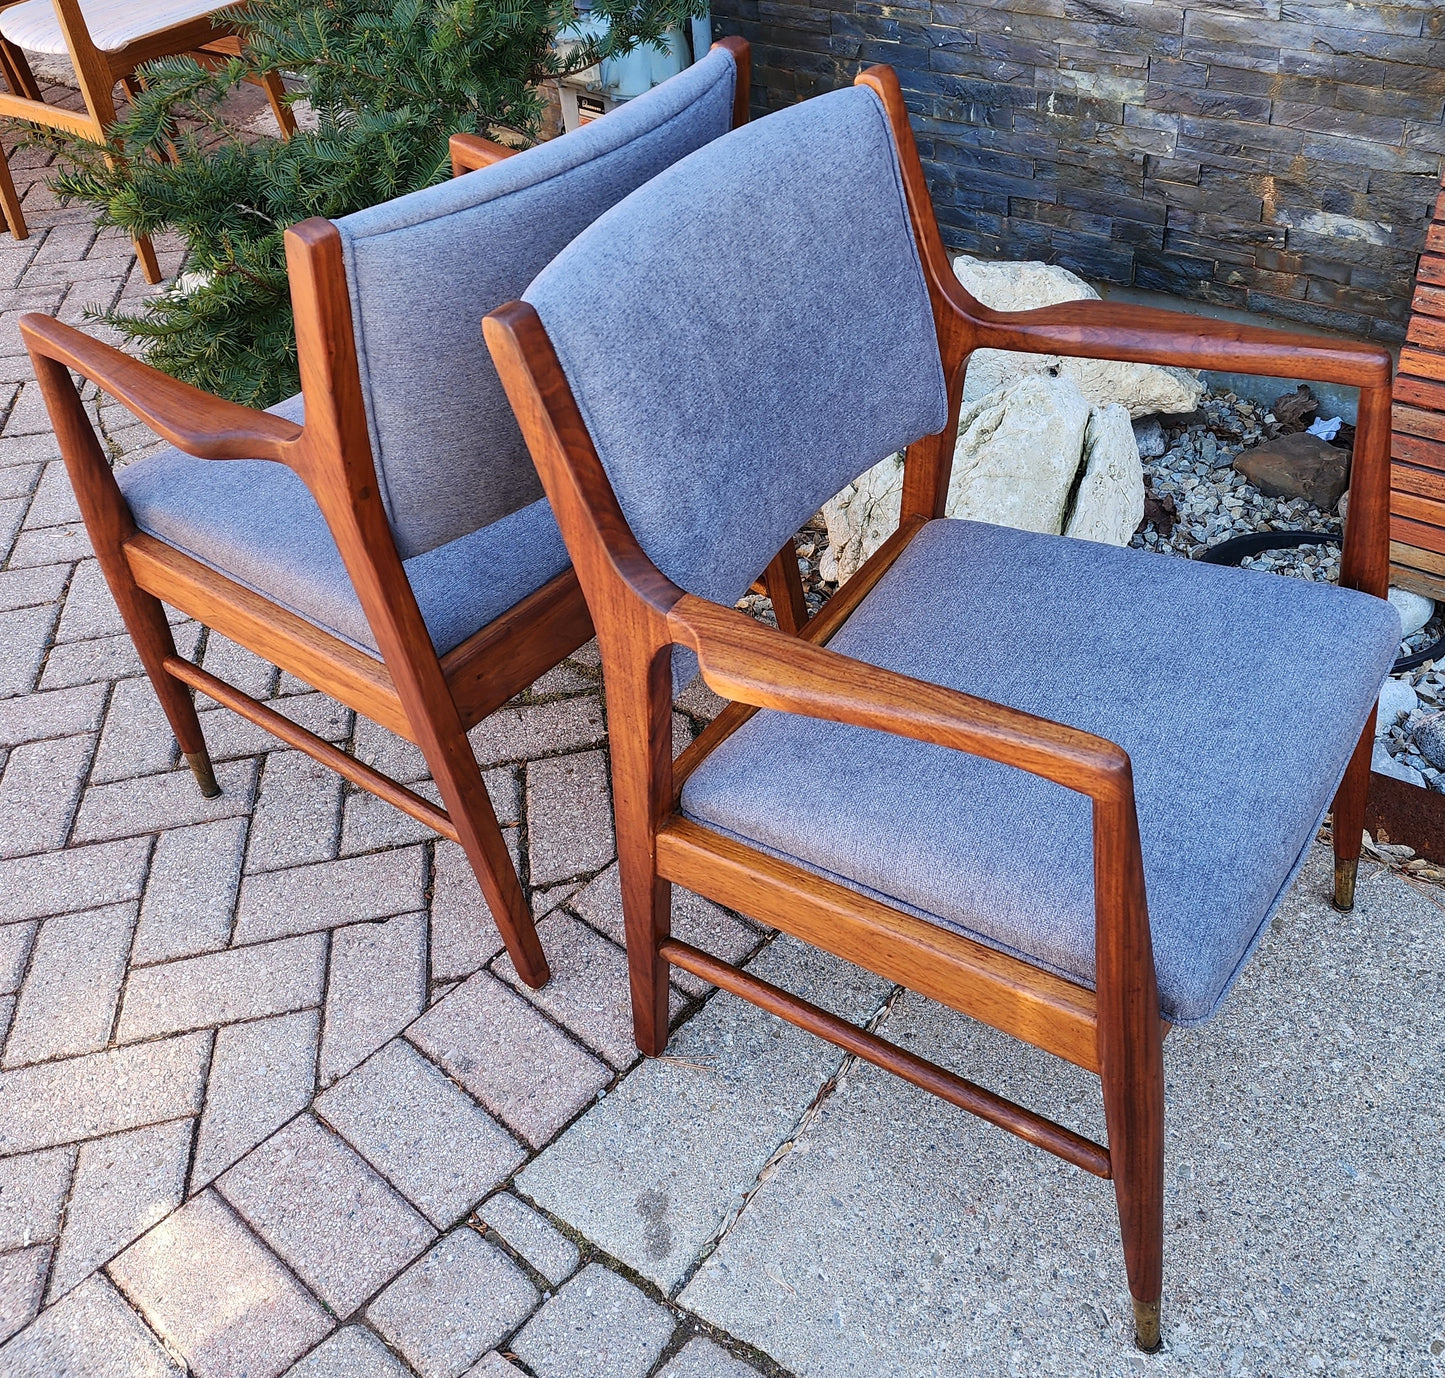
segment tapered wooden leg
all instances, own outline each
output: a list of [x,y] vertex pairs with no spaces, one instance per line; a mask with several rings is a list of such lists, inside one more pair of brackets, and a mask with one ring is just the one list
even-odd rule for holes
[[1159,1318],[1162,1293],[1164,1132],[1163,1023],[1161,1018],[1132,785],[1130,781],[1115,800],[1096,799],[1094,809],[1098,1049],[1110,1158],[1128,1280],[1135,1311],[1137,1346],[1150,1353],[1160,1347]]
[[635,1042],[645,1056],[657,1056],[665,1050],[668,1041],[669,965],[657,948],[670,935],[671,885],[657,875],[655,831],[671,801],[671,661],[668,649],[657,652],[650,665],[604,666],[611,735],[611,763],[615,818]]
[[124,550],[124,542],[136,532],[133,520],[66,368],[48,357],[32,354],[32,362],[96,558],[170,725],[202,791],[210,797],[219,793],[190,690],[166,671],[165,660],[177,653],[162,603],[135,583]]
[[42,96],[23,50],[0,38],[0,64],[3,68],[6,81],[13,93],[31,100],[41,101]]
[[1332,805],[1332,838],[1335,862],[1333,903],[1337,909],[1347,912],[1353,909],[1357,874],[1363,837],[1375,727],[1375,714],[1372,710]]
[[147,283],[154,285],[158,284],[163,280],[157,257],[150,236],[142,236],[133,240],[136,255]]
[[19,197],[3,149],[0,149],[0,199],[6,224],[15,240],[25,240],[28,236],[28,229],[25,223]]
[[258,75],[256,79],[265,91],[271,108],[280,127],[283,138],[288,140],[296,133],[296,125],[294,115],[284,98],[285,92],[284,82],[278,73],[269,72]]
[[1135,1313],[1137,1347],[1151,1353],[1160,1347],[1160,1307],[1162,1294],[1164,1135],[1163,1112],[1162,1037],[1152,1038],[1153,1057],[1145,1049],[1122,1071],[1102,1075],[1110,1156],[1129,1285]]
[[122,551],[115,547],[102,554],[101,544],[92,535],[97,556],[126,626],[174,734],[203,795],[214,798],[220,793],[189,687],[172,677],[164,668],[165,659],[178,653],[161,601],[136,586]]
[[210,798],[221,794],[207,750],[199,720],[189,688],[169,674],[163,666],[166,658],[177,654],[173,637],[160,600],[136,586],[122,551],[116,547],[102,554],[101,543],[91,535],[102,570],[158,699],[202,794]]
[[809,616],[795,549],[791,537],[769,564],[763,575],[763,581],[772,604],[777,624],[782,631],[796,636],[808,622]]
[[433,776],[490,911],[521,979],[535,990],[545,985],[550,976],[533,918],[470,745],[457,720],[456,726],[428,724],[421,744]]
[[[154,248],[148,235],[134,238],[133,243],[138,261],[147,282],[153,285],[158,284],[163,280]],[[116,167],[118,160],[114,157],[107,157],[107,162]],[[111,117],[114,118],[113,107]]]
[[206,797],[216,797],[222,792],[216,779],[192,697],[188,688],[164,669],[164,659],[177,653],[162,603],[133,584],[121,552],[116,552],[120,559],[108,562],[123,567],[124,572],[119,579],[112,579],[110,570],[102,566],[123,618],[169,723],[202,794]]

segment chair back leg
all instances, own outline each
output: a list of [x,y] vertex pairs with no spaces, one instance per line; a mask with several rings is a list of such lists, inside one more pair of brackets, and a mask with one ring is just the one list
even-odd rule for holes
[[13,93],[31,100],[39,101],[43,98],[23,50],[0,38],[0,67]]
[[282,137],[288,140],[294,136],[297,128],[293,112],[285,100],[285,87],[281,76],[274,72],[266,72],[253,79],[265,91],[271,108],[280,128]]
[[0,148],[0,201],[6,224],[15,240],[25,240],[28,236],[28,229],[25,222],[18,195],[4,150]]
[[[671,738],[671,656],[665,651],[656,653],[648,665],[644,653],[630,653],[605,666],[613,798],[635,1043],[645,1057],[663,1054],[669,1036],[669,964],[658,949],[670,935],[671,884],[658,876],[656,838],[658,825],[672,803]],[[635,722],[639,715],[646,716],[645,725]]]
[[135,584],[122,544],[135,531],[132,518],[93,432],[68,370],[54,360],[34,355],[36,373],[82,515],[102,571],[168,721],[203,793],[209,797],[220,794],[190,690],[166,671],[165,660],[178,654],[161,602]]
[[1337,909],[1347,912],[1353,909],[1357,874],[1362,846],[1374,740],[1375,716],[1372,711],[1332,804],[1332,842],[1334,854],[1334,884],[1333,903]]

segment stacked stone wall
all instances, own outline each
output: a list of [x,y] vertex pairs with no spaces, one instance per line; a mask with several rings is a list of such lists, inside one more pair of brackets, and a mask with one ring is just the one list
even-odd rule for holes
[[1405,334],[1415,268],[1439,185],[1445,142],[1445,4],[1365,0],[1222,0],[1210,6],[1146,0],[995,0],[991,3],[854,0],[716,0],[717,27],[753,43],[756,114],[849,82],[864,65],[888,63],[902,79],[943,232],[952,248],[991,257],[1041,259],[1068,267],[1091,281],[1156,291],[1393,342]]

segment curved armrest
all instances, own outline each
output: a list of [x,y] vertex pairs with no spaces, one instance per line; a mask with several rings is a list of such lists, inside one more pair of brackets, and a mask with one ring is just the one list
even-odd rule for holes
[[475,170],[487,167],[505,158],[513,156],[520,150],[507,147],[479,135],[468,133],[456,133],[449,138],[449,149],[454,177]]
[[978,305],[961,290],[954,303],[974,329],[973,346],[1288,377],[1362,387],[1389,383],[1393,358],[1383,346],[1262,328],[1164,310],[1094,301],[1078,301],[1021,312],[998,312]]
[[292,421],[221,399],[174,378],[70,326],[43,314],[28,313],[20,319],[20,333],[32,357],[49,358],[82,375],[122,404],[160,436],[185,453],[201,459],[268,459],[290,464],[303,428]]
[[668,612],[668,623],[676,641],[696,651],[705,682],[717,693],[736,702],[875,729],[947,747],[1022,769],[1103,802],[1133,804],[1132,766],[1124,749],[1105,739],[992,702],[860,662],[771,629],[741,613],[686,594]]

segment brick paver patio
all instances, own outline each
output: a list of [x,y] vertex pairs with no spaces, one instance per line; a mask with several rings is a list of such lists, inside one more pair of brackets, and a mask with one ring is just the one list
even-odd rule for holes
[[[339,1378],[345,1375],[727,1378],[764,1374],[1134,1373],[1111,1192],[1050,1159],[679,973],[674,996],[679,1029],[667,1056],[642,1065],[631,1042],[597,656],[585,650],[472,733],[529,889],[555,976],[538,994],[519,987],[459,850],[221,709],[202,713],[224,794],[203,800],[177,753],[92,558],[15,325],[27,308],[79,323],[88,305],[138,298],[146,289],[125,240],[52,203],[38,154],[11,155],[33,236],[0,245],[0,1031],[0,1342],[0,1373]],[[1369,867],[1354,917],[1327,909],[1321,856],[1309,868],[1227,1014],[1207,1030],[1170,1039],[1170,1235],[1163,1372],[1422,1372],[1445,1352],[1440,1153],[1444,914],[1439,893]],[[698,900],[679,896],[679,932],[825,1003],[1098,1133],[1089,1079]],[[179,622],[182,653],[404,781],[426,780],[417,751],[193,623]],[[151,443],[126,412],[107,404],[96,413],[117,460]],[[675,720],[684,741],[716,703],[694,688]]]

